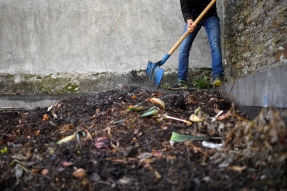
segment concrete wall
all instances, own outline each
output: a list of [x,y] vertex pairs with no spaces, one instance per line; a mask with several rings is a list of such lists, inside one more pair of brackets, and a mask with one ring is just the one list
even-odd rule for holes
[[[0,88],[3,93],[16,92],[27,94],[43,93],[88,92],[115,87],[127,82],[123,76],[133,70],[145,70],[148,61],[160,61],[181,36],[184,23],[181,14],[179,1],[169,0],[164,1],[144,0],[123,0],[119,1],[103,0],[0,0]],[[190,67],[210,67],[210,50],[204,29],[201,31],[192,48],[191,63]],[[174,72],[177,66],[178,49],[162,67],[168,72]],[[222,2],[218,1],[219,12],[222,13]]]

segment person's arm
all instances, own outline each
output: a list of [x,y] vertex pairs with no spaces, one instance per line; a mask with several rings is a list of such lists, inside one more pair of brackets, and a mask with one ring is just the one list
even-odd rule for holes
[[193,19],[192,14],[192,10],[190,0],[180,0],[182,14],[185,21],[186,23],[188,19]]
[[188,30],[190,30],[190,32],[193,32],[196,27],[196,23],[195,25],[192,18],[192,11],[191,4],[189,0],[180,0],[181,5],[181,9],[184,19],[187,23]]

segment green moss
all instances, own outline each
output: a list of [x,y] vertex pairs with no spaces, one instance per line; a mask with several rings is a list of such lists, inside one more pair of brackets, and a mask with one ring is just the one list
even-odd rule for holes
[[15,77],[13,76],[15,75],[10,74],[1,74],[1,77],[8,79],[6,80],[10,80]]
[[64,93],[77,93],[78,87],[78,86],[79,85],[70,83],[63,88]]
[[51,90],[49,90],[45,89],[42,85],[39,89],[39,90],[41,93],[42,94],[51,94]]
[[99,76],[101,74],[99,73],[94,73],[90,75],[94,76]]
[[160,88],[165,89],[170,89],[170,86],[166,83],[163,84],[162,85],[161,83]]

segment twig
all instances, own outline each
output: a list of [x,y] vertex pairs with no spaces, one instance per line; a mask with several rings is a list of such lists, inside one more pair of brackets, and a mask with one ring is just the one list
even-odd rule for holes
[[192,147],[193,150],[196,154],[197,152],[198,151],[207,157],[208,157],[208,153],[207,155],[203,150],[202,152],[202,148],[196,146],[189,141],[188,141],[184,143],[187,147]]
[[228,94],[227,99],[228,101],[230,96],[230,95],[232,91],[236,80],[235,81],[234,79],[233,84]]
[[7,133],[12,129],[14,128],[12,127],[9,128],[5,130],[4,128],[0,133],[1,134],[0,139],[4,139],[3,138],[6,134]]

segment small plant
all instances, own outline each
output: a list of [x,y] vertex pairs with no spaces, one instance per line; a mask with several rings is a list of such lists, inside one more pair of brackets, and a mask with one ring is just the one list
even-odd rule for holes
[[160,88],[166,89],[169,89],[171,87],[169,85],[165,83],[166,84],[162,84],[161,83]]
[[201,89],[208,88],[209,87],[208,78],[209,77],[205,76],[202,78],[197,78],[193,84],[195,86],[196,86],[197,89]]

